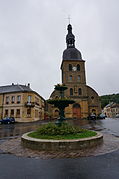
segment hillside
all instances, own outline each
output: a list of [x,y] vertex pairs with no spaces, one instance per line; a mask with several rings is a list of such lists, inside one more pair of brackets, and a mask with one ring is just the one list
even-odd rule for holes
[[119,104],[119,93],[117,94],[113,94],[100,96],[101,103],[101,107],[104,108],[108,103],[113,102],[114,102]]

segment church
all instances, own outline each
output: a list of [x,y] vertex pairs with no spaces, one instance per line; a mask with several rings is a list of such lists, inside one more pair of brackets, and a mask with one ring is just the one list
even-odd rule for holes
[[[72,26],[70,23],[67,28],[68,32],[66,36],[66,43],[67,47],[64,51],[63,53],[61,66],[62,76],[62,84],[65,84],[68,88],[65,92],[65,97],[68,98],[72,99],[76,102],[75,103],[70,105],[66,108],[65,109],[65,117],[68,118],[76,118],[78,119],[83,118],[87,118],[89,115],[93,114],[97,115],[101,113],[101,107],[98,94],[94,89],[87,85],[86,84],[85,64],[85,62],[82,58],[81,52],[77,49],[75,47],[75,37],[72,32]],[[49,105],[49,106],[48,110],[50,115],[54,118],[58,117],[59,112],[58,109],[53,107],[53,105]],[[51,95],[49,99],[59,99],[59,92],[54,90]]]

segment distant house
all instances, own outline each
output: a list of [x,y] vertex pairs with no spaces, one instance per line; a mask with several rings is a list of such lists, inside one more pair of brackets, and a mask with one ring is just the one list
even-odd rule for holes
[[44,111],[45,101],[38,93],[34,91],[30,88],[30,84],[26,85],[12,84],[13,85],[1,86],[0,87],[0,117],[1,119],[7,117],[14,117],[17,122],[27,122],[36,121],[42,119],[44,119]]
[[104,107],[103,112],[106,116],[110,118],[115,118],[118,114],[119,116],[119,104],[111,102],[112,103],[110,103]]

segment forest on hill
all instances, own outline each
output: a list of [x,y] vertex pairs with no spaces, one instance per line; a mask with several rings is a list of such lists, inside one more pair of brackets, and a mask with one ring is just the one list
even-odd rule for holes
[[100,96],[101,104],[102,109],[108,104],[111,102],[118,103],[119,105],[119,93],[117,94],[113,94]]

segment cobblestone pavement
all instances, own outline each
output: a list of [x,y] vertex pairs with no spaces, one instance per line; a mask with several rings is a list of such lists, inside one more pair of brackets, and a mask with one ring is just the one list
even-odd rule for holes
[[37,158],[65,158],[75,158],[83,156],[94,156],[103,154],[111,152],[119,149],[119,132],[118,128],[119,124],[119,119],[106,119],[104,120],[93,121],[81,120],[77,120],[69,121],[69,122],[74,124],[72,125],[80,126],[84,128],[92,129],[95,130],[100,131],[102,132],[104,136],[104,140],[103,144],[97,147],[83,151],[77,151],[61,152],[43,152],[35,151],[25,148],[24,149],[21,145],[21,135],[26,132],[37,129],[38,127],[44,123],[44,121],[41,121],[33,123],[27,123],[11,125],[1,125],[0,128],[0,153],[9,153],[13,154],[17,156],[21,156]]
[[119,132],[118,128],[119,124],[119,119],[107,119],[100,121],[93,122],[83,121],[74,121],[75,125],[79,125],[85,128],[91,129],[99,131],[104,134],[104,140],[103,144],[97,147],[92,149],[79,152],[77,151],[68,152],[68,154],[64,152],[47,152],[43,152],[33,151],[29,149],[21,147],[21,141],[20,136],[24,133],[33,130],[38,127],[39,123],[29,124],[24,124],[8,125],[0,126],[0,179],[57,179],[100,179],[119,179]]
[[95,156],[111,152],[119,149],[119,138],[112,135],[107,134],[103,134],[104,136],[104,140],[102,144],[101,145],[94,148],[94,147],[90,149],[86,149],[81,151],[69,151],[68,153],[66,152],[50,152],[38,151],[29,149],[22,147],[21,142],[21,138],[19,137],[13,138],[15,139],[10,139],[5,141],[0,144],[0,147],[1,153],[6,153],[13,154],[17,156],[31,157],[36,158],[48,159],[49,158],[77,158],[83,156]]

